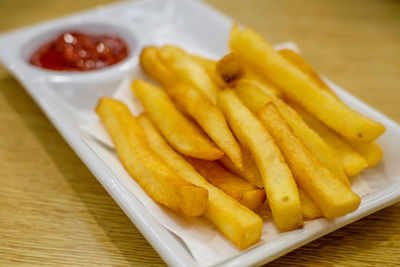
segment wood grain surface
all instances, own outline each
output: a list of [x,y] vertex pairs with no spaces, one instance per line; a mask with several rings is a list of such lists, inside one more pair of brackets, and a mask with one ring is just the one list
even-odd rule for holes
[[[37,266],[164,266],[163,261],[78,158],[44,115],[15,79],[0,67],[0,266],[28,265]],[[305,58],[319,71],[363,100],[400,123],[400,1],[391,0],[343,1],[316,1],[299,0],[272,1],[208,0],[210,4],[240,22],[252,27],[274,43],[293,39],[299,46]],[[272,262],[269,266],[400,266],[400,202],[387,208],[315,241]],[[0,32],[6,31],[114,1],[106,0],[0,0]]]

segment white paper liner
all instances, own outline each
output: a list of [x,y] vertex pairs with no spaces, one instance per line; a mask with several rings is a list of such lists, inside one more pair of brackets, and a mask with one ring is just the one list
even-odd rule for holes
[[[83,139],[88,145],[115,175],[126,187],[145,207],[160,224],[180,238],[185,244],[196,261],[202,266],[210,266],[238,255],[241,251],[239,250],[228,240],[207,220],[203,218],[193,218],[182,216],[154,202],[130,176],[121,163],[114,149],[114,145],[105,129],[99,120],[80,127],[87,135]],[[139,115],[143,109],[138,99],[136,99],[130,89],[130,80],[127,79],[122,82],[114,97],[124,102],[135,116]],[[285,234],[278,231],[271,220],[262,215],[264,220],[263,231],[260,242],[255,245],[274,240]],[[371,190],[360,174],[351,180],[352,190],[361,197],[367,194]],[[311,221],[306,221],[303,228],[293,231],[304,231],[310,228],[319,228],[326,227],[331,221],[321,218]],[[295,43],[284,43],[275,47],[279,49],[287,48],[300,52]]]

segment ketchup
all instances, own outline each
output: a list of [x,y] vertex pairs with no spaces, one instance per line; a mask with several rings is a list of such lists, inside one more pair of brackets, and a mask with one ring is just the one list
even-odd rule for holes
[[91,35],[78,32],[64,32],[54,40],[42,46],[33,54],[29,60],[30,64],[46,69],[61,71],[89,71],[99,69],[113,65],[125,59],[128,55],[128,50],[124,41],[117,36],[105,35]]

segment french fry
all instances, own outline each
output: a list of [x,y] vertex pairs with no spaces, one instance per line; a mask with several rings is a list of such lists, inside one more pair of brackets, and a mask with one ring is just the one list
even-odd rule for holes
[[300,188],[298,188],[299,195],[301,204],[303,219],[305,220],[309,220],[317,218],[322,216],[322,213],[318,206],[314,203],[312,199]]
[[230,38],[230,49],[237,54],[242,61],[252,64],[261,73],[267,76],[270,81],[284,92],[285,96],[299,104],[336,132],[350,140],[362,142],[371,142],[385,131],[385,127],[381,124],[351,109],[329,93],[321,89],[314,81],[276,52],[263,38],[253,31],[249,29],[242,30],[237,27],[233,27]]
[[242,167],[242,158],[240,148],[233,135],[232,134],[224,117],[220,110],[206,97],[199,91],[188,85],[180,83],[166,89],[169,94],[179,105],[183,107],[186,112],[197,121],[197,122],[208,135],[217,145],[232,161],[240,170]]
[[[250,179],[245,178],[252,184],[260,188],[263,187],[262,180],[259,172],[255,163],[250,154],[247,150],[242,148],[243,164],[243,170],[238,170],[236,166],[225,156],[221,159],[219,161],[223,166],[240,177],[244,178],[246,177],[250,177]],[[320,210],[316,205],[301,188],[298,188],[298,191],[300,199],[302,214],[304,220],[309,220],[323,216]]]
[[270,102],[273,102],[295,133],[303,142],[306,146],[329,171],[337,178],[350,187],[350,183],[339,160],[333,151],[319,135],[308,126],[296,112],[291,107],[281,100],[273,95],[266,92],[262,92],[255,84],[244,80],[238,83],[234,90],[246,106],[255,114],[266,104]]
[[[325,90],[329,92],[334,96],[339,99],[329,86],[325,84],[318,74],[311,67],[302,57],[292,50],[287,49],[279,50],[279,53],[311,78],[320,86],[320,88]],[[383,154],[381,149],[375,141],[367,143],[361,142],[354,142],[347,140],[351,145],[355,149],[362,155],[367,162],[368,167],[373,167],[382,160]]]
[[218,61],[216,65],[216,72],[224,81],[228,87],[234,87],[241,77],[245,76],[245,71],[242,66],[242,65],[238,59],[235,54],[232,53],[225,56]]
[[190,57],[200,65],[208,72],[206,73],[213,72],[215,71],[216,64],[216,61],[206,58],[203,57],[198,55],[192,54],[190,54]]
[[285,158],[292,171],[297,183],[308,195],[321,210],[324,216],[328,218],[340,217],[357,209],[360,203],[360,198],[347,186],[332,175],[305,146],[302,142],[292,131],[273,103],[269,103],[262,108],[258,113],[258,117],[263,124],[275,139]]
[[233,88],[242,78],[252,82],[257,83],[260,88],[261,89],[273,94],[279,97],[283,97],[282,92],[272,85],[265,79],[260,75],[255,72],[249,65],[242,62],[241,63],[239,59],[234,53],[230,53],[222,58],[217,62],[216,70],[215,71],[220,78],[225,82],[225,87],[227,86]]
[[[240,177],[244,178],[246,177],[250,177],[250,179],[245,179],[254,185],[260,188],[263,187],[262,180],[259,172],[255,163],[250,154],[247,150],[242,148],[243,164],[243,170],[238,170],[236,166],[225,156],[221,159],[219,161],[224,167]],[[298,188],[298,191],[300,199],[302,214],[304,220],[309,220],[320,217],[323,215],[318,207],[308,196],[301,188]]]
[[219,189],[209,183],[180,155],[173,150],[166,142],[148,118],[142,114],[138,120],[145,133],[146,139],[151,148],[157,155],[181,177],[190,182],[208,190],[209,196],[206,208],[205,215],[222,233],[226,237],[240,249],[245,249],[255,243],[260,239],[263,224],[261,218],[256,214],[246,207],[242,205]]
[[270,207],[272,212],[274,221],[277,227],[281,231],[287,231],[299,227],[303,224],[301,207],[297,187],[290,170],[283,158],[283,157],[272,138],[258,120],[254,116],[241,102],[232,90],[226,89],[219,93],[217,104],[224,114],[231,128],[241,144],[249,149],[253,156],[262,178],[268,201]]
[[197,125],[192,122],[179,112],[167,95],[162,89],[144,81],[136,80],[132,84],[132,89],[137,98],[139,99],[152,120],[167,140],[176,150],[185,155],[201,159],[214,160],[221,158],[223,156],[223,152],[216,147],[208,138]]
[[[151,46],[144,48],[141,53],[140,58],[140,62],[141,66],[145,73],[153,79],[163,87],[168,88],[173,86],[178,83],[179,79],[162,61],[159,56],[159,48]],[[184,108],[176,102],[176,106],[184,115],[188,115]]]
[[193,86],[200,91],[210,99],[213,104],[215,104],[217,95],[220,89],[214,82],[207,73],[205,69],[194,60],[186,52],[179,48],[174,46],[163,46],[159,52],[159,56],[166,65],[181,81],[189,84]]
[[225,154],[219,161],[225,168],[242,178],[246,179],[248,181],[252,184],[260,188],[264,187],[261,177],[256,164],[251,154],[247,149],[239,144],[241,150],[242,160],[242,167],[240,170]]
[[333,96],[337,98],[336,94],[335,94],[329,86],[325,84],[325,83],[314,69],[298,54],[294,51],[290,49],[283,49],[278,51],[279,54],[304,73],[314,80],[315,83],[322,89],[328,92]]
[[[278,102],[276,98],[272,94],[261,90],[258,83],[250,80],[244,79],[239,82],[235,88],[232,88],[235,92],[247,107],[255,114],[260,109],[266,104],[270,102]],[[279,101],[283,103],[285,102]]]
[[143,49],[140,56],[140,62],[141,66],[145,73],[155,80],[158,83],[164,87],[168,87],[174,85],[178,79],[176,75],[164,64],[159,56],[159,49],[156,47],[150,46]]
[[[173,97],[180,111],[187,113],[196,120],[203,129],[213,140],[230,158],[238,168],[242,168],[240,149],[229,128],[221,112],[205,97],[201,93],[201,92],[188,85],[181,83],[177,83],[175,75],[165,66],[163,64],[158,56],[158,49],[154,47],[146,47],[141,54],[141,64],[147,74],[163,85],[169,95]],[[206,65],[213,64],[212,61],[197,57],[196,61],[201,61]],[[201,109],[197,107],[202,107]]]
[[265,200],[265,191],[256,187],[247,181],[233,174],[225,169],[215,161],[208,161],[190,158],[186,158],[202,176],[209,182],[229,195],[235,199],[240,203],[252,210],[255,210],[263,204]]
[[246,72],[244,78],[257,84],[259,88],[263,91],[273,95],[279,98],[284,99],[285,96],[284,96],[283,92],[269,82],[261,75],[252,70],[249,66],[245,66],[245,70]]
[[119,157],[128,172],[138,183],[142,188],[153,200],[170,208],[175,211],[182,213],[189,216],[201,216],[205,211],[208,197],[208,193],[206,189],[192,184],[185,181],[179,177],[153,153],[150,150],[144,141],[144,134],[138,123],[128,109],[122,102],[109,98],[102,98],[99,102],[96,110],[115,145]]
[[333,131],[327,127],[306,111],[300,107],[295,104],[293,107],[306,123],[323,138],[328,145],[335,151],[341,161],[343,167],[348,177],[353,177],[357,175],[363,171],[368,165],[365,159],[342,138]]
[[364,158],[367,161],[368,167],[372,167],[377,165],[382,159],[383,158],[383,154],[382,150],[378,144],[375,141],[368,143],[350,142],[351,146],[359,152]]
[[225,83],[219,75],[217,75],[216,70],[216,61],[202,57],[197,55],[191,54],[190,57],[205,69],[207,73],[212,79],[220,88],[224,88],[225,87]]

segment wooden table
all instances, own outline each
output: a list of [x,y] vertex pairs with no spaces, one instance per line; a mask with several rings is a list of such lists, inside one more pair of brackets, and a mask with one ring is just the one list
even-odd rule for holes
[[[162,260],[73,152],[44,115],[15,79],[0,68],[0,266],[19,264],[47,266],[63,265],[70,266],[125,266],[164,265]],[[289,40],[297,42],[307,60],[318,70],[366,102],[400,123],[400,2],[387,0],[377,1],[316,1],[269,1],[209,0],[210,4],[244,24],[252,27],[274,43]],[[379,264],[386,266],[400,265],[400,202],[311,243],[271,263],[272,266],[309,266],[322,265],[337,266],[344,265],[361,266]],[[56,0],[1,0],[0,5],[0,31],[5,31],[113,1],[109,0],[76,0],[70,1]]]

